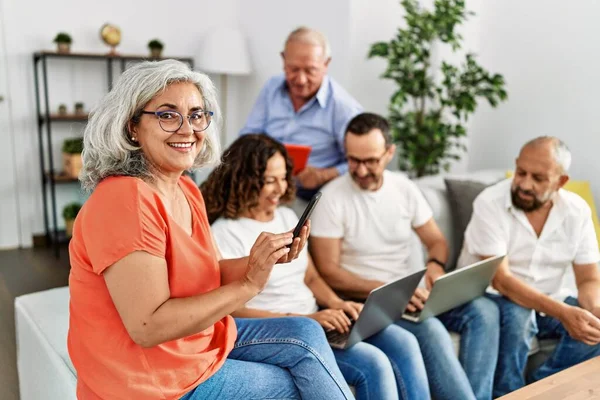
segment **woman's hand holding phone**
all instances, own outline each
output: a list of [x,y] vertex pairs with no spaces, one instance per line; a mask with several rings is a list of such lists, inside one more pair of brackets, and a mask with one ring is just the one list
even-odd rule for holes
[[[299,236],[294,238],[292,243],[290,246],[290,251],[279,259],[276,263],[288,263],[297,258],[306,245],[310,232],[310,220],[306,220],[305,225],[301,228]],[[289,232],[293,233],[295,230],[290,230]]]

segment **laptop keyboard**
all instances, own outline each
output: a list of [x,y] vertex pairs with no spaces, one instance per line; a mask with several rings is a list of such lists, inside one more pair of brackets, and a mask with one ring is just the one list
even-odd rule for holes
[[355,322],[351,317],[351,324],[348,332],[342,333],[336,330],[326,331],[326,337],[329,343],[332,347],[337,348],[343,349],[350,335],[350,333]]
[[416,311],[409,312],[411,311],[405,311],[404,314],[405,315],[416,318],[420,318],[419,317],[421,313],[421,310],[416,310]]

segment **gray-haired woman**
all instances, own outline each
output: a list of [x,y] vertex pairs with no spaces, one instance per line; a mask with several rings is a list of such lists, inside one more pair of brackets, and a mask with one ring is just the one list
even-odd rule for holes
[[[176,61],[140,63],[125,72],[112,90],[93,112],[84,134],[83,169],[81,179],[85,188],[93,191],[77,218],[71,243],[69,352],[78,376],[78,399],[99,399],[300,398],[351,398],[319,325],[314,321],[298,317],[293,324],[274,320],[234,320],[228,315],[262,290],[275,263],[291,262],[305,245],[309,227],[304,227],[301,238],[293,240],[291,233],[260,234],[248,258],[222,260],[210,232],[202,197],[196,185],[182,172],[217,160],[219,153],[217,134],[219,112],[213,85],[207,77]],[[245,276],[240,280],[221,286],[219,269],[228,264],[240,264],[247,269]]]

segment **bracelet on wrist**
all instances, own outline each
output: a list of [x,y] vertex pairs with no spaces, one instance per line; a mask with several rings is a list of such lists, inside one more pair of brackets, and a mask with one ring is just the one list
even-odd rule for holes
[[446,264],[435,258],[431,258],[427,260],[427,264],[432,263],[434,263],[438,265],[444,269],[445,271],[446,265]]

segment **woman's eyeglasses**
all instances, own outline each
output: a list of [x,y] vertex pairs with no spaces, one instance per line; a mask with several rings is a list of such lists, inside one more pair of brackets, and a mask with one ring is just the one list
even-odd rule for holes
[[[182,126],[184,117],[180,112],[168,110],[166,111],[148,111],[144,110],[140,113],[144,114],[155,115],[158,119],[160,127],[166,132],[172,133],[178,131]],[[193,112],[186,117],[193,131],[197,133],[206,130],[210,124],[214,113],[211,111],[199,110]]]

